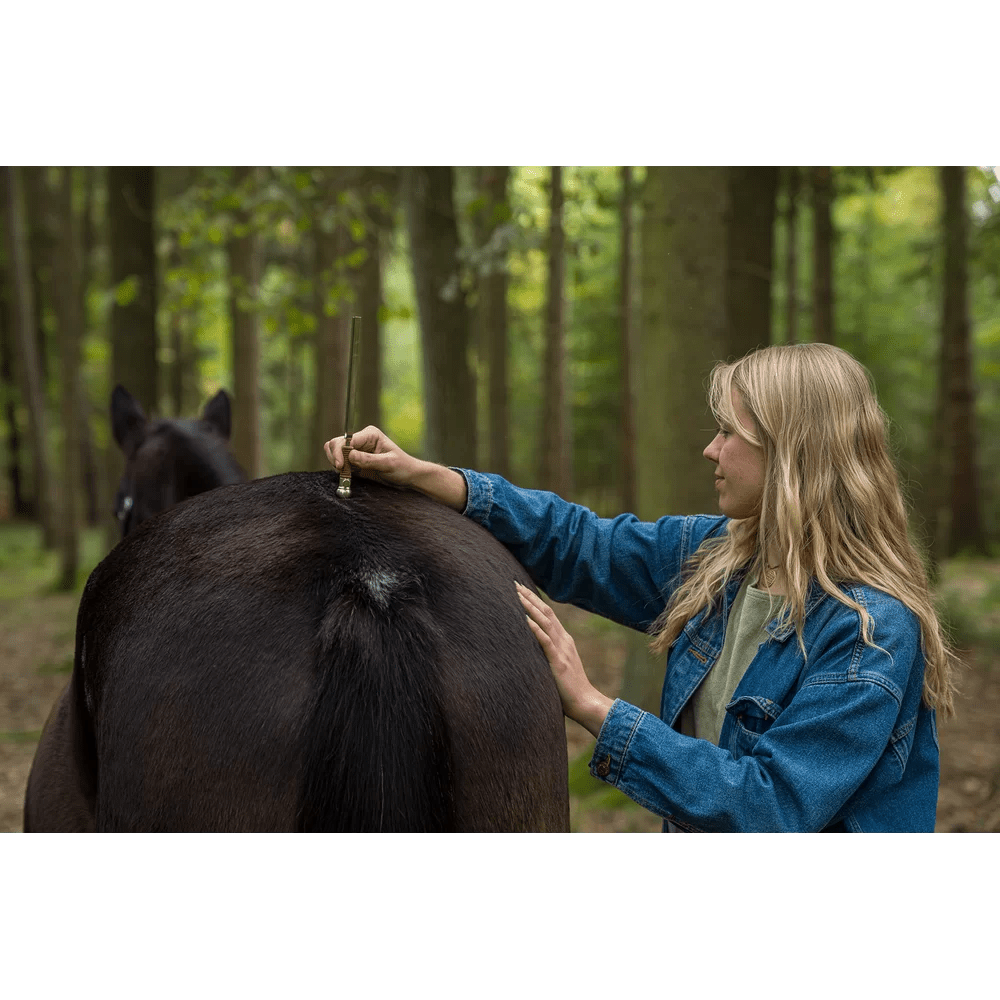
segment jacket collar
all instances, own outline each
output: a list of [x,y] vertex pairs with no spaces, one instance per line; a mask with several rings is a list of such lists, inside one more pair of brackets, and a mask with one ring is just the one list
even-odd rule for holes
[[[728,612],[737,594],[749,571],[749,565],[742,568],[735,573],[725,591],[723,598],[727,621],[728,621]],[[816,579],[811,579],[807,593],[804,612],[806,617],[828,596]],[[794,622],[789,622],[779,627],[779,620],[776,616],[767,623],[765,630],[772,639],[782,642],[795,632]]]

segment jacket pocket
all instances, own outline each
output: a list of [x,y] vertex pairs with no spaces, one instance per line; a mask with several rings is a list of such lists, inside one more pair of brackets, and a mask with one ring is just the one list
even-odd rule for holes
[[726,705],[726,711],[732,718],[733,724],[728,749],[737,758],[750,753],[761,735],[768,730],[781,713],[782,707],[772,700],[763,697],[744,695]]
[[913,745],[917,716],[914,717],[894,730],[890,738],[890,745],[899,763],[901,771],[905,771],[909,755]]

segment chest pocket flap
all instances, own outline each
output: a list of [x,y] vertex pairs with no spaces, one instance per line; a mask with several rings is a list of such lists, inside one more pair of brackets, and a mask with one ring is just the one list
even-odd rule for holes
[[782,706],[770,699],[764,697],[744,695],[730,702],[726,707],[726,711],[742,729],[749,733],[759,735],[766,731],[782,712]]

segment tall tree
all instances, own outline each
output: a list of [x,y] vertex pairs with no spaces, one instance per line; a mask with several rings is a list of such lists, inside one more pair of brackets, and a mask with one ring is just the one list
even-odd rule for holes
[[107,169],[108,203],[110,238],[111,278],[115,296],[111,319],[112,355],[112,382],[125,385],[148,415],[158,412],[156,311],[157,307],[157,275],[154,233],[154,167],[115,166]]
[[[91,262],[95,242],[93,218],[96,175],[96,167],[83,167],[83,211],[80,224],[79,277],[77,284],[77,313],[81,343],[87,329],[87,297],[93,271]],[[85,518],[87,525],[96,526],[99,522],[99,478],[95,444],[90,426],[90,402],[81,382],[78,393],[78,407],[80,434],[80,461],[86,502]]]
[[550,207],[546,319],[542,387],[543,396],[539,480],[542,488],[567,497],[571,490],[571,459],[565,339],[565,238],[563,226],[563,200],[562,167],[552,166],[550,177]]
[[729,168],[730,210],[728,236],[727,312],[729,335],[728,352],[735,357],[740,357],[761,346],[767,346],[771,340],[771,294],[773,255],[773,236],[779,174],[779,167],[765,166]]
[[80,381],[80,344],[82,338],[79,287],[78,236],[72,201],[73,167],[62,167],[56,204],[60,235],[54,261],[53,285],[59,344],[60,410],[63,427],[63,445],[58,499],[60,508],[60,571],[58,590],[71,590],[75,587],[79,561],[79,492],[82,484],[80,419],[82,387]]
[[323,455],[322,442],[345,431],[343,426],[346,398],[349,336],[349,304],[346,297],[344,262],[350,244],[345,220],[338,204],[340,194],[344,191],[346,178],[342,168],[323,168],[317,172],[317,200],[313,214],[314,258],[313,292],[316,320],[315,345],[316,395],[313,430],[313,442],[308,459],[311,468],[330,468]]
[[622,385],[621,420],[621,434],[618,444],[622,457],[621,480],[621,506],[623,511],[634,512],[638,505],[636,433],[635,428],[635,404],[633,379],[635,336],[632,302],[633,268],[632,231],[633,188],[631,166],[622,166],[621,172],[620,235],[619,298]]
[[945,166],[940,169],[940,182],[943,198],[944,275],[937,425],[941,428],[935,440],[937,469],[932,482],[939,485],[932,515],[934,563],[964,550],[986,555],[986,545],[979,500],[979,476],[976,458],[975,390],[973,385],[968,300],[968,227],[965,205],[965,167]]
[[786,192],[786,236],[785,259],[786,311],[785,343],[794,344],[798,339],[798,299],[797,290],[798,276],[797,272],[798,250],[797,228],[798,224],[797,205],[800,178],[798,166],[790,166],[785,169]]
[[254,173],[250,166],[235,166],[233,170],[233,185],[238,204],[233,213],[232,226],[227,245],[229,265],[231,331],[233,384],[232,453],[249,478],[257,478],[263,474],[260,425],[260,349],[257,306],[259,275],[259,262],[250,204],[254,194]]
[[44,392],[38,355],[31,270],[23,212],[23,202],[19,167],[3,167],[7,253],[11,275],[11,289],[15,324],[14,335],[16,366],[21,398],[27,408],[29,436],[31,442],[37,510],[43,529],[43,541],[46,547],[53,547],[56,541],[50,472],[47,447],[48,435]]
[[52,218],[55,211],[47,179],[48,167],[22,167],[21,174],[25,229],[34,308],[35,330],[40,377],[44,391],[49,382],[49,347],[46,336],[45,317],[48,309],[53,309],[53,258],[57,237],[53,230]]
[[481,208],[478,214],[477,241],[480,246],[478,274],[478,315],[480,364],[486,368],[487,446],[483,461],[491,471],[509,478],[511,466],[509,423],[508,326],[507,295],[508,291],[507,254],[509,224],[511,215],[507,192],[510,170],[509,166],[486,166],[479,169],[478,183]]
[[6,266],[0,269],[0,384],[3,388],[3,412],[6,428],[7,477],[10,484],[11,498],[11,513],[16,517],[30,517],[34,515],[34,507],[24,492],[21,464],[22,456],[21,437],[18,424],[17,403],[18,394],[14,369],[14,331],[16,325],[10,287],[12,271]]
[[[170,408],[174,417],[183,417],[185,413],[185,381],[186,369],[189,358],[184,336],[184,308],[175,301],[169,310],[169,342],[172,358],[167,374],[167,396],[170,401]],[[182,265],[179,241],[175,233],[172,239],[168,257],[168,264],[171,269],[179,269]]]
[[[718,509],[710,467],[701,454],[711,437],[713,422],[706,402],[704,386],[712,366],[728,352],[726,312],[727,218],[729,207],[729,180],[726,168],[649,167],[644,187],[642,235],[642,333],[637,368],[638,507],[637,514],[648,521],[665,514],[712,513]],[[653,712],[658,708],[663,664],[640,652],[626,660],[621,696]]]
[[813,340],[831,344],[835,342],[833,272],[833,229],[831,211],[833,196],[833,179],[832,168],[828,166],[816,166],[811,170],[813,224]]
[[470,361],[470,320],[461,285],[458,254],[459,240],[455,207],[453,171],[450,166],[408,168],[405,173],[406,202],[412,265],[422,335],[427,456],[433,460],[469,466],[476,463],[476,406],[475,381]]

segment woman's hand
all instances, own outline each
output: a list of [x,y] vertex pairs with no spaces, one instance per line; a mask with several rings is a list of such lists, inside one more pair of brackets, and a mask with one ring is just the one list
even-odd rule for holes
[[565,629],[552,609],[529,589],[515,582],[518,595],[527,614],[528,624],[548,659],[562,702],[564,714],[580,724],[596,737],[613,702],[593,687],[586,675],[573,639]]
[[[375,478],[399,486],[407,487],[417,471],[418,460],[405,453],[376,427],[370,425],[353,434],[348,460],[353,471],[366,478]],[[324,449],[328,459],[339,472],[344,467],[345,437],[340,436],[325,442]]]
[[[410,456],[389,439],[379,428],[370,425],[352,435],[351,448],[347,450],[347,458],[353,473],[399,487],[416,489],[424,494],[461,512],[466,507],[467,493],[464,477],[451,469]],[[324,449],[330,463],[339,471],[343,470],[345,454],[345,436],[340,436],[325,442]]]

